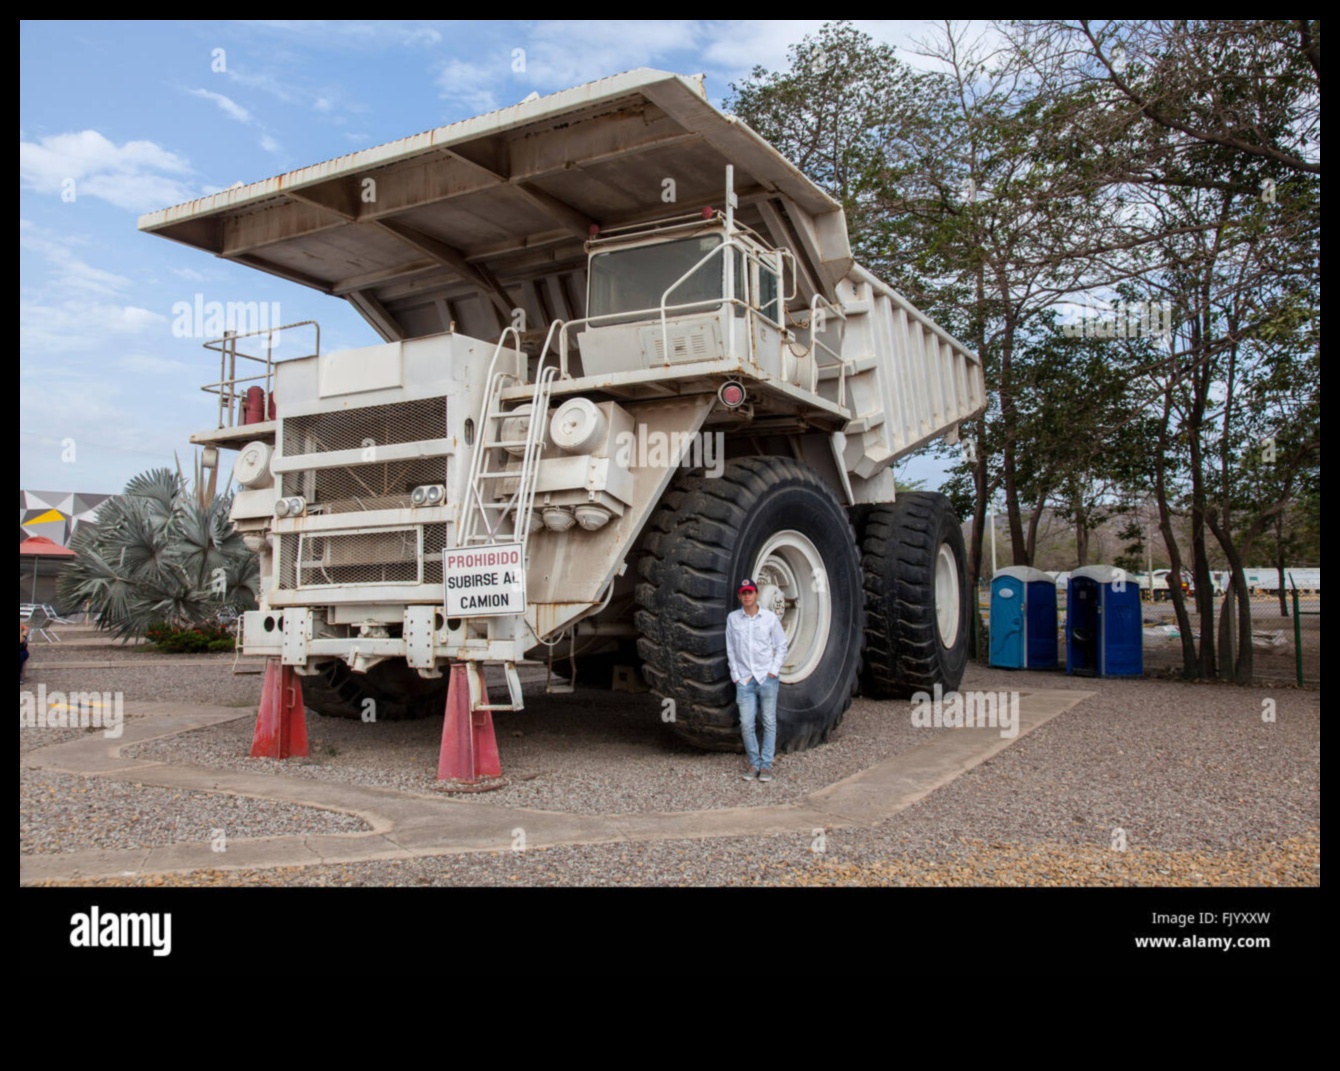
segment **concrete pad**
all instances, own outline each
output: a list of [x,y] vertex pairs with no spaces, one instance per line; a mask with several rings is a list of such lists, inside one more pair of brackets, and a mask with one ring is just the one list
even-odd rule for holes
[[872,824],[886,818],[925,797],[929,793],[1013,744],[1016,740],[1095,693],[1083,691],[1051,690],[1020,694],[1018,732],[1013,736],[1004,736],[999,728],[964,728],[943,730],[924,744],[809,795],[809,802],[849,824]]
[[120,739],[105,738],[101,733],[30,752],[20,760],[36,767],[193,791],[226,793],[350,813],[369,823],[372,832],[310,836],[279,836],[229,841],[225,852],[215,852],[206,841],[143,850],[98,850],[20,856],[20,883],[211,869],[239,869],[353,862],[512,849],[518,829],[524,833],[526,849],[581,844],[797,833],[875,823],[894,815],[1094,693],[1059,689],[1020,694],[1019,734],[1004,738],[998,729],[945,729],[920,746],[811,794],[802,804],[682,812],[593,816],[502,806],[460,799],[278,775],[246,773],[123,758],[119,751],[130,744],[250,716],[251,712],[205,707],[160,714],[170,704],[136,704]]

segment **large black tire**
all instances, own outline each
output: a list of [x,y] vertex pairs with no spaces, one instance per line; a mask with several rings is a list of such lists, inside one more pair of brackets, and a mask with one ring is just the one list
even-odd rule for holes
[[713,750],[743,750],[733,686],[726,660],[725,617],[739,606],[735,590],[740,578],[753,577],[764,587],[759,604],[778,606],[777,596],[785,597],[783,622],[793,640],[778,699],[778,751],[795,752],[826,741],[849,707],[859,672],[864,616],[859,560],[852,527],[837,497],[814,471],[789,457],[753,457],[731,461],[718,479],[691,473],[672,486],[650,523],[639,568],[637,624],[644,676],[656,695],[675,700],[672,729],[694,745]]
[[872,698],[905,698],[939,684],[945,692],[958,689],[967,663],[972,595],[967,586],[966,553],[960,525],[946,496],[930,492],[903,492],[892,505],[860,505],[851,512],[860,544],[867,620],[860,693]]
[[[304,707],[326,716],[361,720],[366,710],[375,715],[375,721],[412,720],[445,715],[448,678],[424,679],[403,662],[390,661],[378,664],[367,674],[355,673],[343,661],[335,660],[322,665],[316,675],[300,677]],[[364,705],[369,698],[376,704],[369,708]]]

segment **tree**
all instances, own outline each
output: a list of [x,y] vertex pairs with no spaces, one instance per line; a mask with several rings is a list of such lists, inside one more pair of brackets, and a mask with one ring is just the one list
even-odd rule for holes
[[157,468],[131,478],[121,495],[113,497],[100,507],[96,526],[81,528],[69,544],[77,555],[58,581],[61,598],[79,606],[87,601],[99,616],[99,627],[112,631],[119,638],[140,637],[158,621],[178,628],[207,623],[224,607],[240,610],[255,609],[259,585],[258,562],[228,518],[232,495],[214,495],[212,481],[190,483],[179,473]]

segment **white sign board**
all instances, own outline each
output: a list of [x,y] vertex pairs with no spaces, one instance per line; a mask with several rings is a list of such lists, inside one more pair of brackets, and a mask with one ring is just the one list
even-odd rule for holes
[[520,543],[443,550],[443,570],[446,616],[451,617],[465,617],[524,613],[526,607],[524,554]]

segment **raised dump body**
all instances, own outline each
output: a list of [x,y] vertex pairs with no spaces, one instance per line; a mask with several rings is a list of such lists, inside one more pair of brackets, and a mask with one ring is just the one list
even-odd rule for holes
[[[842,208],[746,126],[707,104],[700,81],[641,69],[144,217],[140,227],[349,300],[386,341],[376,347],[276,360],[253,339],[223,340],[218,426],[194,437],[205,446],[241,448],[234,518],[262,556],[263,608],[245,617],[245,650],[278,658],[306,676],[310,706],[352,716],[370,696],[385,717],[441,710],[443,665],[455,661],[501,663],[519,707],[515,665],[533,658],[597,666],[596,654],[636,666],[673,707],[676,729],[707,747],[737,744],[723,627],[740,576],[758,578],[761,602],[779,612],[790,643],[780,710],[783,748],[822,741],[848,706],[864,651],[863,688],[878,696],[958,679],[965,654],[967,602],[961,536],[940,495],[895,496],[891,462],[985,409],[981,362],[952,337],[851,259]],[[923,592],[924,613],[897,612],[897,587]]]

